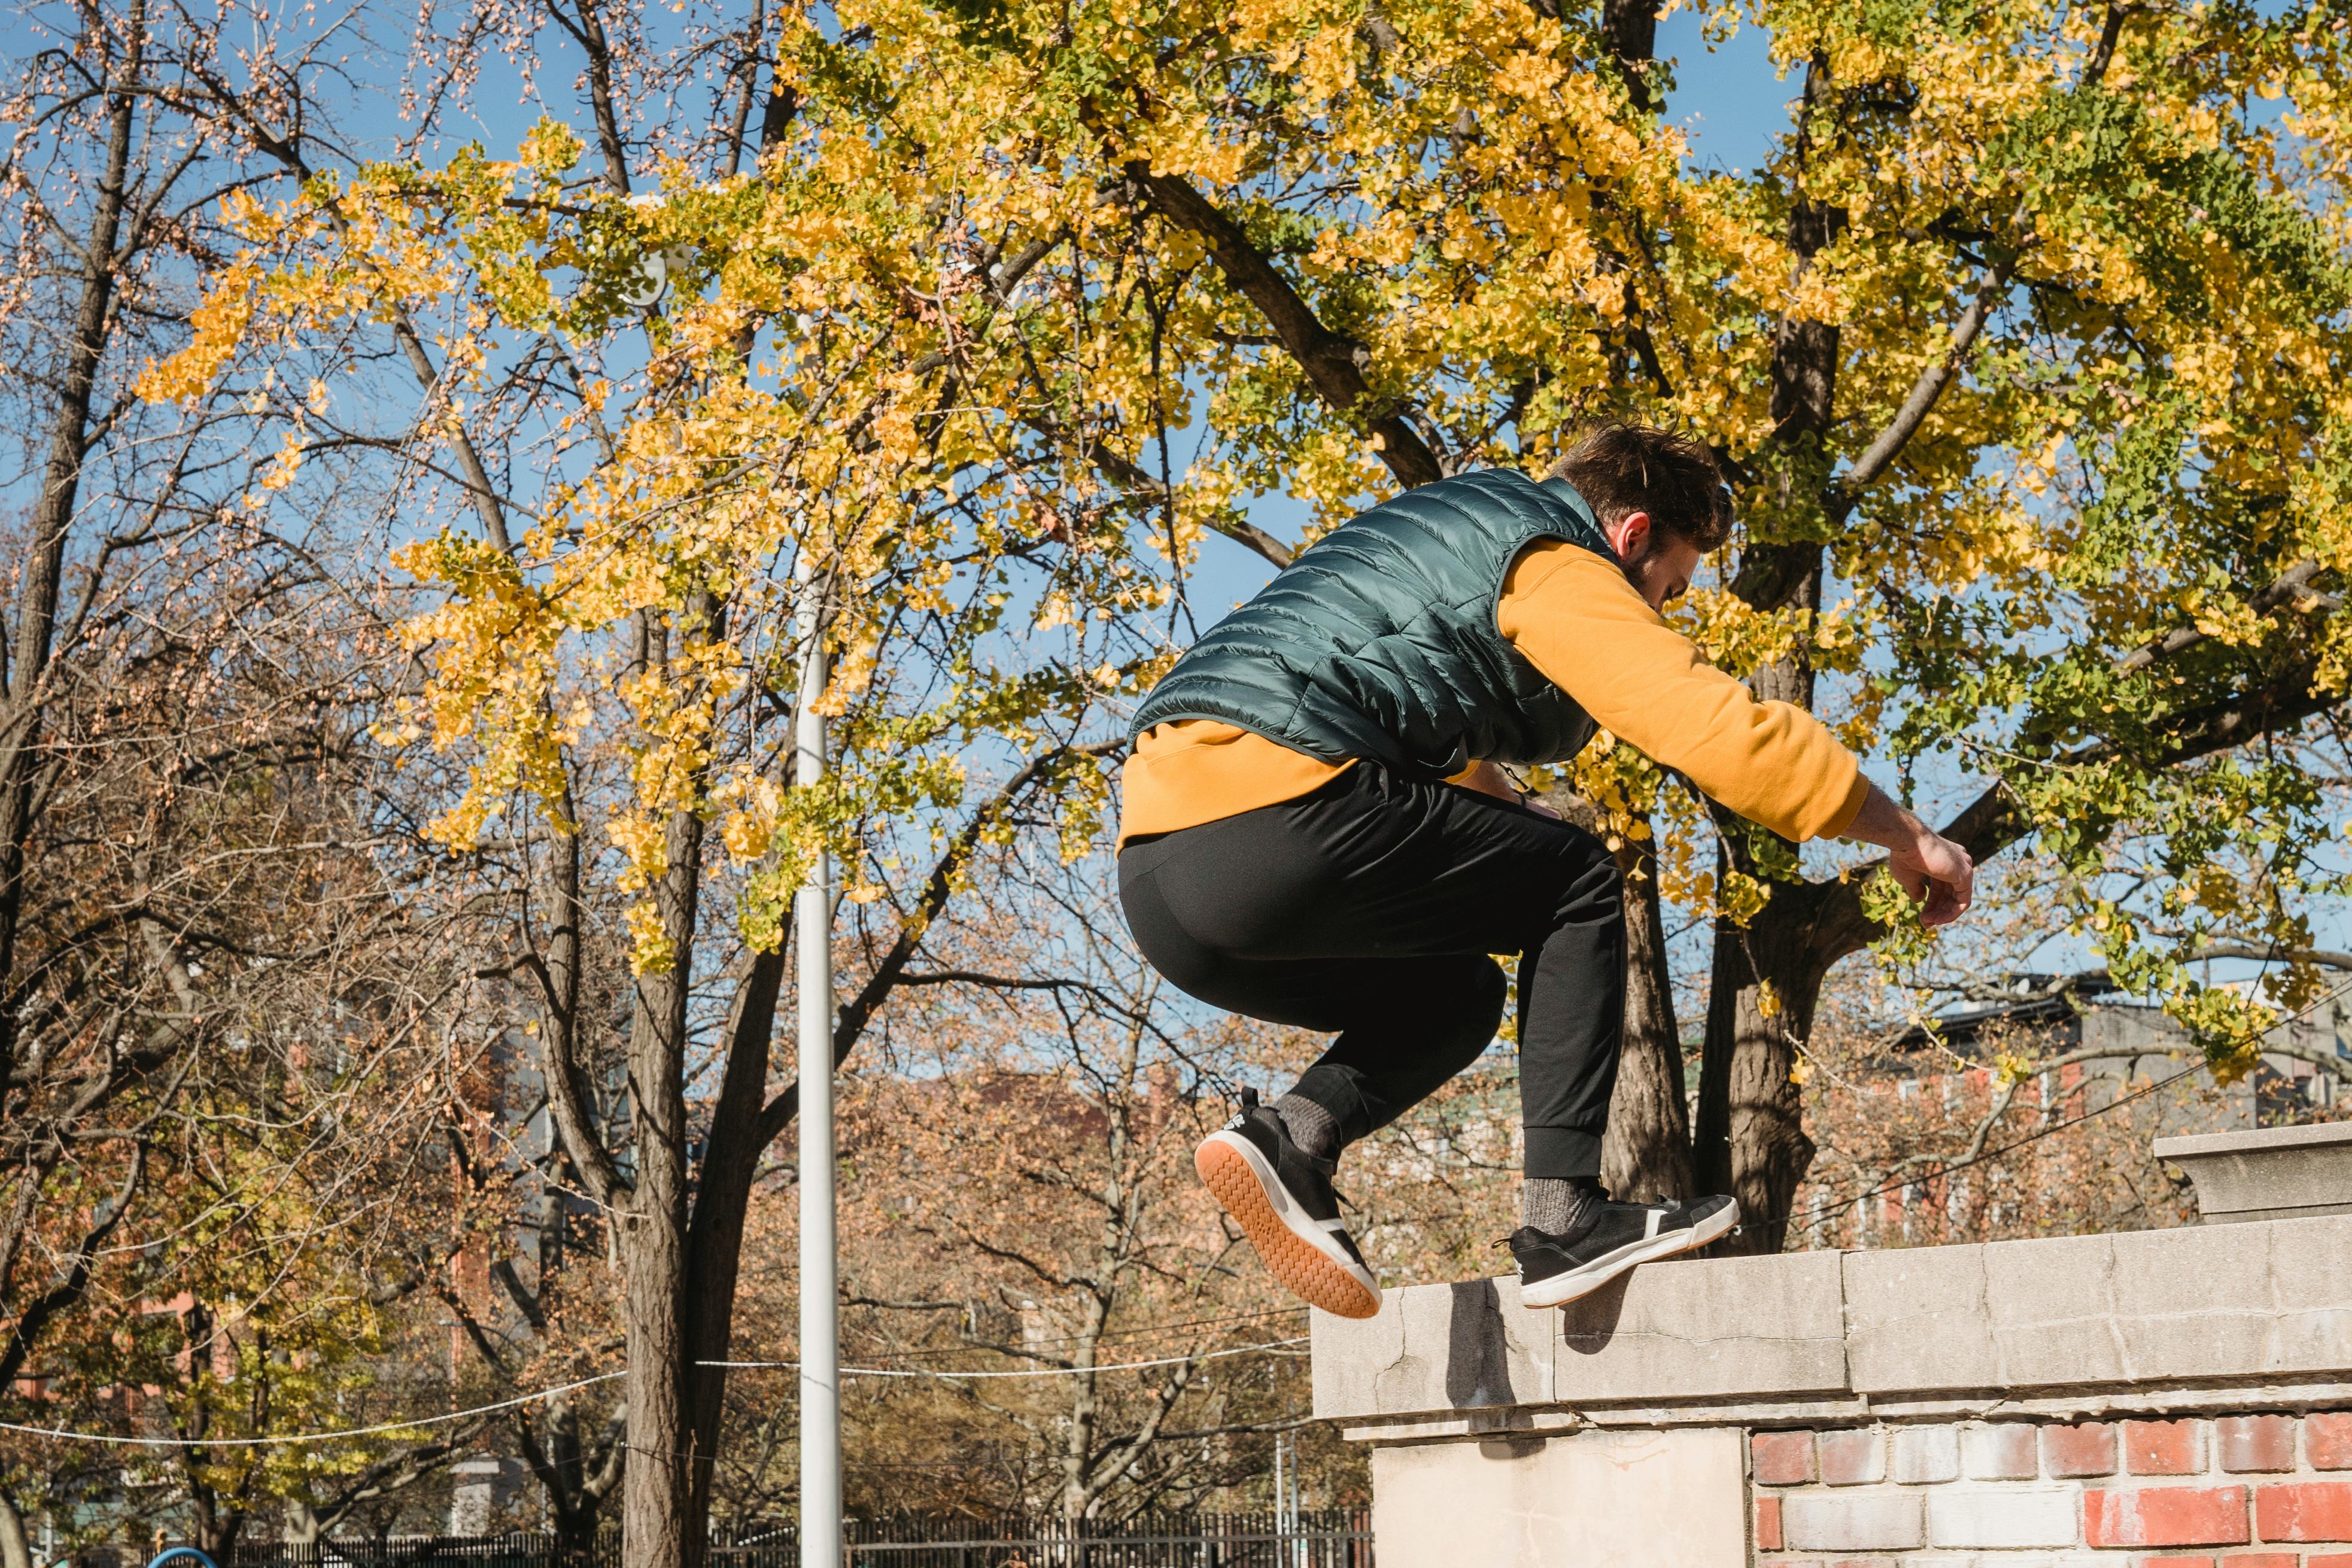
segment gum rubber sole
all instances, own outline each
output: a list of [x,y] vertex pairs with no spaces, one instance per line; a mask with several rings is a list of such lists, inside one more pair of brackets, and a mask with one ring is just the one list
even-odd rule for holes
[[1609,1258],[1521,1289],[1521,1305],[1536,1309],[1565,1306],[1593,1292],[1614,1279],[1643,1263],[1655,1261],[1704,1247],[1726,1234],[1738,1220],[1738,1207],[1736,1202],[1685,1231],[1666,1233],[1633,1244]]
[[1315,1307],[1341,1317],[1362,1320],[1378,1314],[1381,1298],[1311,1242],[1295,1233],[1277,1213],[1247,1157],[1229,1143],[1213,1136],[1196,1150],[1195,1167],[1202,1181],[1241,1226],[1276,1280]]

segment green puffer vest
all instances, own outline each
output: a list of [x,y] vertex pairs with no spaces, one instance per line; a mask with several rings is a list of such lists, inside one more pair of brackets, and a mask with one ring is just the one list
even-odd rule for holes
[[1505,640],[1496,625],[1496,606],[1509,565],[1530,542],[1560,539],[1616,560],[1584,499],[1563,480],[1535,481],[1512,469],[1464,472],[1407,492],[1343,524],[1302,553],[1256,596],[1211,629],[1149,695],[1136,714],[1132,734],[1180,719],[1220,720],[1326,761],[1370,758],[1411,779],[1439,780],[1480,758],[1521,765],[1557,762],[1574,755],[1592,736],[1594,721]]

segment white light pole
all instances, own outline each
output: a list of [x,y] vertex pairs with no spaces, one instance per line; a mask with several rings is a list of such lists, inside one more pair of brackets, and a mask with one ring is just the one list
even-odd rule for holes
[[[833,1045],[833,979],[831,967],[832,879],[829,856],[820,852],[796,896],[799,1119],[800,1558],[802,1568],[843,1568]],[[826,679],[809,542],[804,542],[795,576],[802,592],[799,622],[804,642],[795,731],[795,786],[807,788],[825,772],[825,723],[817,708]]]
[[1274,1518],[1274,1531],[1276,1541],[1276,1558],[1288,1568],[1287,1544],[1284,1538],[1286,1531],[1285,1498],[1288,1433],[1277,1432],[1276,1436],[1272,1493]]

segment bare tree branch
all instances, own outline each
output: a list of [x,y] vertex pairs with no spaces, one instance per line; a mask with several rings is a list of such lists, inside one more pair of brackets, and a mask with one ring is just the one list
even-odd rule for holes
[[1161,216],[1200,237],[1229,282],[1258,307],[1282,345],[1325,402],[1344,417],[1358,421],[1373,437],[1381,459],[1402,487],[1412,488],[1444,478],[1444,467],[1419,433],[1398,412],[1373,397],[1364,374],[1371,360],[1366,345],[1328,329],[1295,289],[1228,216],[1181,176],[1155,173],[1147,160],[1129,162],[1124,171]]

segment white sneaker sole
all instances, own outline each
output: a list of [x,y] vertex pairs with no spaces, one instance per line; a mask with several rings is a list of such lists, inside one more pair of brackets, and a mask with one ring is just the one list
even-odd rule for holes
[[1240,1226],[1274,1277],[1292,1292],[1318,1308],[1342,1317],[1362,1319],[1377,1315],[1381,1299],[1376,1279],[1349,1258],[1322,1225],[1301,1211],[1264,1156],[1247,1139],[1222,1130],[1205,1140],[1196,1151],[1195,1166],[1202,1180]]
[[1533,1285],[1521,1286],[1520,1303],[1532,1309],[1560,1306],[1589,1294],[1635,1266],[1703,1247],[1720,1237],[1738,1223],[1738,1210],[1736,1199],[1717,1215],[1710,1215],[1687,1230],[1667,1232],[1632,1242],[1612,1253]]

